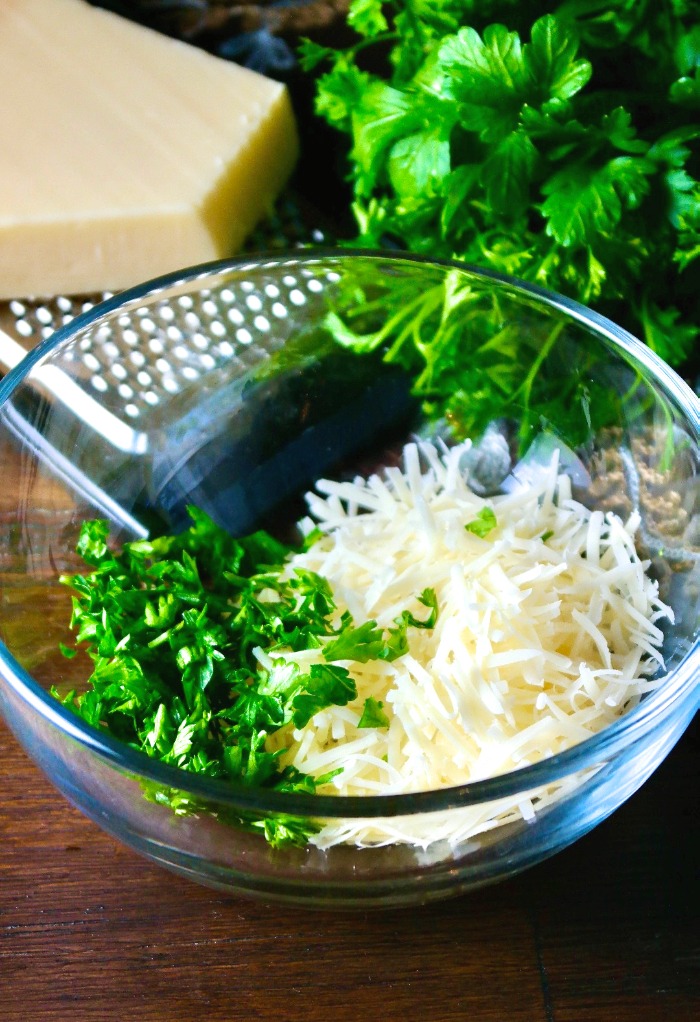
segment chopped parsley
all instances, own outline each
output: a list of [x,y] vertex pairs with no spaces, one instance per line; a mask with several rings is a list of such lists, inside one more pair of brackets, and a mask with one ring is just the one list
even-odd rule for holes
[[385,728],[389,727],[390,721],[383,709],[383,702],[372,697],[368,697],[365,701],[362,715],[358,724],[358,728]]
[[494,511],[489,507],[484,507],[479,512],[476,518],[465,525],[465,530],[481,538],[486,537],[497,525],[497,520]]
[[[267,738],[287,725],[302,729],[315,714],[332,705],[345,705],[357,698],[357,689],[348,667],[331,661],[366,662],[370,659],[393,659],[408,649],[407,626],[433,627],[437,612],[435,594],[427,589],[418,600],[431,611],[427,621],[419,621],[406,611],[386,633],[372,620],[356,625],[347,612],[339,618],[329,582],[316,573],[286,565],[295,550],[262,531],[235,540],[199,509],[190,507],[191,527],[180,534],[126,543],[117,554],[110,549],[108,522],[96,520],[83,523],[76,549],[92,571],[60,577],[73,591],[72,625],[76,647],[60,646],[63,655],[72,659],[82,647],[94,663],[86,690],[66,694],[61,701],[88,722],[157,760],[205,776],[278,791],[313,792],[330,777],[313,778],[279,762],[282,750],[268,751]],[[271,844],[303,843],[318,829],[314,821],[283,816],[259,818],[243,812],[236,821],[264,833]],[[146,796],[183,814],[203,809],[203,805],[183,792],[145,781]],[[386,726],[380,704],[366,703],[359,726]],[[294,662],[293,653],[316,648],[324,661],[302,669]]]

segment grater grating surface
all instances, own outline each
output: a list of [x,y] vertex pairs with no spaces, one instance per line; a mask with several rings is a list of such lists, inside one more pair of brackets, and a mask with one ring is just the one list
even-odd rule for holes
[[[102,302],[43,344],[37,357],[4,386],[0,417],[7,428],[54,476],[59,476],[85,505],[119,523],[129,534],[143,535],[151,527],[176,532],[188,523],[188,506],[194,504],[234,534],[246,534],[279,512],[283,517],[310,484],[333,466],[347,464],[372,444],[403,434],[415,417],[416,406],[406,374],[373,356],[360,360],[332,340],[324,318],[357,291],[346,253],[316,250],[300,254],[286,251],[224,261],[170,275]],[[23,322],[29,310],[15,301],[14,314]],[[384,280],[384,263],[372,266],[372,275]],[[54,308],[64,316],[72,313],[58,299]],[[48,305],[39,319],[48,320]]]
[[[53,388],[55,396],[67,400],[66,388],[71,391],[72,410],[116,446],[125,449],[143,449],[145,433],[161,419],[163,406],[200,378],[225,366],[230,374],[241,374],[267,358],[284,343],[273,324],[288,317],[291,310],[304,305],[310,296],[325,286],[308,270],[285,276],[280,285],[268,284],[261,288],[244,279],[214,292],[203,288],[195,297],[184,295],[130,309],[129,313],[82,333],[76,344],[62,353],[74,380],[79,379],[83,394],[59,380]],[[112,296],[110,292],[83,296],[59,296],[39,301],[13,300],[0,310],[0,324],[5,325],[8,334],[0,333],[0,368],[8,370],[31,348],[100,302]],[[322,230],[309,224],[314,215],[288,193],[271,216],[252,233],[246,251],[278,251],[327,240]]]

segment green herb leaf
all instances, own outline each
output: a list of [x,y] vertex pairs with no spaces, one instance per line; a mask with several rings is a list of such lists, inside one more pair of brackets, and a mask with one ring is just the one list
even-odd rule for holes
[[390,725],[390,721],[383,709],[383,702],[377,700],[372,697],[368,697],[364,702],[363,711],[357,726],[362,729],[367,728],[388,728]]
[[375,621],[370,620],[359,626],[355,626],[349,621],[336,638],[323,646],[323,658],[328,661],[343,660],[353,660],[364,663],[379,657],[384,647],[384,641],[382,629],[377,626]]
[[103,520],[91,520],[83,523],[80,533],[77,546],[77,552],[88,564],[97,565],[107,556],[108,552],[107,540],[109,535],[109,523]]
[[308,673],[302,680],[304,691],[292,700],[292,717],[295,727],[303,728],[315,714],[331,705],[345,705],[357,696],[356,684],[345,668],[329,664],[323,665],[317,664],[311,666]]
[[362,36],[375,36],[387,30],[388,24],[382,10],[383,5],[382,0],[355,0],[348,14],[348,23]]
[[465,525],[465,530],[481,538],[483,538],[490,534],[497,525],[496,515],[491,507],[483,507],[480,511],[475,519],[469,523]]

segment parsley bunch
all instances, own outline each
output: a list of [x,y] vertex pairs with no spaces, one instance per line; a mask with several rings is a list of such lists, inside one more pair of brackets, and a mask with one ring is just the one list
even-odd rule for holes
[[325,68],[317,83],[316,111],[348,138],[358,245],[376,247],[391,244],[433,257],[453,257],[542,284],[597,308],[632,331],[671,364],[682,365],[694,351],[700,320],[700,8],[698,0],[566,0],[556,5],[529,0],[351,0],[349,18],[358,42],[342,51],[305,41],[300,54],[304,69]]

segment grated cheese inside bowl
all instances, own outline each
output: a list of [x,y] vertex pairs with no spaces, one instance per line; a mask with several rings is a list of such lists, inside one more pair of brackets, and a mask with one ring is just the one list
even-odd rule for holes
[[[300,730],[290,725],[271,738],[272,747],[284,749],[282,761],[315,776],[339,772],[318,791],[343,795],[395,794],[437,789],[495,776],[549,757],[603,730],[657,683],[649,677],[662,668],[660,619],[672,618],[634,545],[638,514],[624,522],[614,514],[589,509],[572,499],[569,476],[559,472],[558,451],[549,465],[515,492],[485,499],[473,493],[460,466],[469,443],[448,450],[426,443],[405,446],[402,467],[350,482],[321,481],[307,499],[312,517],[303,527],[321,529],[321,538],[289,561],[288,572],[302,567],[326,577],[333,590],[338,616],[348,610],[357,623],[370,619],[389,629],[406,609],[418,619],[427,615],[417,597],[428,587],[437,595],[438,616],[433,629],[408,627],[409,651],[394,660],[334,661],[349,670],[357,685],[357,700],[320,711]],[[461,840],[512,819],[529,819],[567,786],[559,784],[512,803],[435,816],[424,834],[396,821],[368,820],[326,825],[314,841],[322,846],[348,841],[372,844],[403,840],[425,845],[436,839]],[[263,654],[304,666],[324,662],[321,649]],[[359,727],[367,698],[382,704],[384,726]]]

